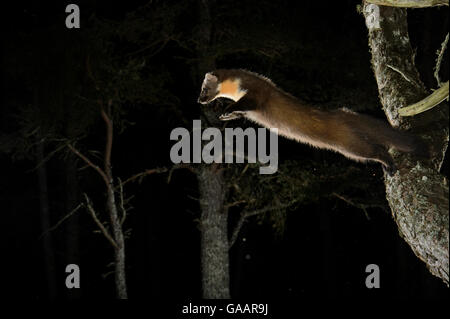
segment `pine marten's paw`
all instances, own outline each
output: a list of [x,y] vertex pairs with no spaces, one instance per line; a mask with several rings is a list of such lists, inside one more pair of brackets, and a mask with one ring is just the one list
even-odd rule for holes
[[388,166],[382,165],[382,167],[384,172],[388,175],[392,177],[397,171],[398,170],[395,164],[393,164]]
[[235,111],[237,112],[225,113],[219,116],[219,119],[223,121],[227,121],[236,119],[240,118],[244,116],[244,112],[239,112]]

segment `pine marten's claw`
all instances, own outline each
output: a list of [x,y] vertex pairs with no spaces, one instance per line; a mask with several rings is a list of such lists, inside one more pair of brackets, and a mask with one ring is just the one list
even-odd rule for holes
[[383,170],[388,176],[393,177],[391,176],[395,175],[396,171],[397,171],[397,167],[393,164],[392,164],[388,166],[382,165]]
[[231,113],[225,113],[219,116],[219,120],[224,121],[226,121],[231,120],[237,118]]
[[219,116],[219,119],[223,121],[225,121],[237,119],[242,117],[244,115],[238,112],[232,112],[230,113],[225,113]]

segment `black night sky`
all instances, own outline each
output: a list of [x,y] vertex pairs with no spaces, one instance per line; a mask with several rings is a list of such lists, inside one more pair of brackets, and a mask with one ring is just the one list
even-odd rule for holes
[[[118,183],[147,170],[160,169],[124,184],[123,195],[128,214],[123,226],[125,235],[127,288],[129,299],[177,301],[181,303],[202,298],[202,282],[199,186],[193,169],[172,169],[170,132],[178,126],[192,130],[192,121],[203,116],[197,100],[204,74],[204,65],[214,65],[218,68],[243,68],[265,75],[287,92],[319,108],[332,109],[344,107],[385,120],[373,72],[364,16],[358,12],[359,1],[209,1],[210,48],[202,48],[201,0],[183,1],[77,1],[81,14],[81,29],[67,29],[65,23],[67,1],[22,1],[2,7],[2,99],[0,107],[0,197],[4,271],[1,285],[10,297],[36,300],[59,299],[113,299],[117,296],[114,280],[114,249],[101,232],[86,208],[85,193],[89,198],[99,217],[109,231],[105,184],[98,173],[70,150],[69,144],[102,167],[106,135],[100,109],[104,108],[115,122],[111,161],[114,181]],[[248,218],[229,252],[230,297],[255,302],[283,299],[294,304],[306,299],[349,298],[378,299],[448,298],[448,287],[438,278],[433,276],[400,236],[386,200],[383,173],[380,164],[354,162],[336,153],[316,149],[279,137],[279,172],[261,180],[255,167],[238,164],[226,165],[224,175],[233,183],[226,199],[227,203],[238,202],[240,194],[250,194],[252,204],[236,204],[227,210],[230,237],[244,209],[259,209],[295,199],[294,205]],[[448,9],[444,7],[408,10],[409,33],[421,79],[430,90],[436,87],[433,71],[437,52],[448,31]],[[66,289],[65,266],[77,263],[81,273],[81,289]],[[377,263],[381,272],[381,289],[367,289],[365,266]],[[442,80],[448,81],[448,49],[440,72]],[[227,123],[228,127],[259,127],[245,120]],[[448,163],[446,159],[441,172],[448,177]],[[229,103],[223,99],[213,106],[220,108]],[[116,202],[121,204],[120,192],[116,187]]]

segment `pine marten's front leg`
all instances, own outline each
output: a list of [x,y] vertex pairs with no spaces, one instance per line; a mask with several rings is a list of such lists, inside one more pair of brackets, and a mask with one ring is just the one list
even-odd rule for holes
[[254,103],[251,103],[250,100],[245,97],[244,97],[239,100],[239,101],[232,103],[229,104],[225,109],[223,114],[219,116],[219,120],[225,121],[232,120],[244,117],[246,112],[254,109]]

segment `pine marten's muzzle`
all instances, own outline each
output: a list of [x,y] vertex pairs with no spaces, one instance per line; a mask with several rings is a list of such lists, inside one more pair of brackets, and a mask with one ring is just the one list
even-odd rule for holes
[[204,89],[203,89],[200,94],[197,101],[199,102],[197,103],[205,104],[209,103],[211,100],[211,98],[208,93],[208,90]]
[[197,102],[203,104],[207,104],[208,102],[208,101],[207,97],[201,94],[200,95],[198,98]]

